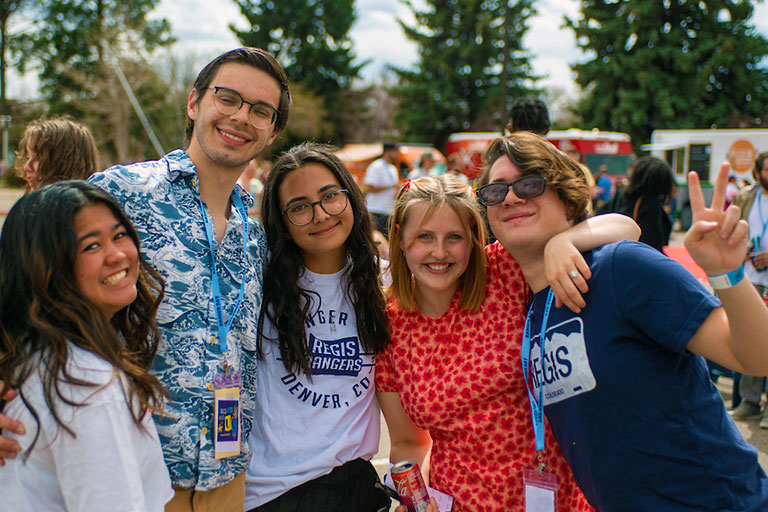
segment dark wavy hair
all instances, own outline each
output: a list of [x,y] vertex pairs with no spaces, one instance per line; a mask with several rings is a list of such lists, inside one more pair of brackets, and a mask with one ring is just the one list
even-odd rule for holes
[[512,131],[529,131],[544,136],[550,131],[550,122],[548,110],[546,105],[542,100],[532,97],[522,97],[516,99],[512,105],[509,125]]
[[[287,123],[291,106],[291,100],[287,75],[276,59],[268,52],[259,48],[251,47],[241,47],[224,53],[215,58],[200,71],[193,85],[193,89],[198,92],[196,100],[198,105],[202,100],[218,70],[226,63],[235,63],[247,65],[263,71],[275,79],[280,86],[281,94],[278,106],[278,113],[275,122],[275,131],[282,131]],[[185,131],[185,137],[188,144],[191,140],[194,129],[194,120],[188,116]]]
[[94,204],[105,204],[124,227],[138,249],[139,238],[131,223],[111,196],[94,185],[80,181],[65,181],[43,187],[19,199],[8,214],[0,238],[0,378],[4,383],[0,396],[10,389],[16,389],[38,424],[38,431],[29,451],[39,436],[39,415],[25,397],[21,386],[33,373],[43,368],[43,389],[46,402],[57,424],[72,435],[77,435],[61,420],[55,405],[57,399],[73,406],[83,406],[62,395],[62,383],[90,387],[96,384],[71,376],[67,370],[69,343],[89,351],[108,362],[124,375],[125,400],[138,427],[147,409],[160,410],[165,392],[159,380],[147,371],[155,356],[160,336],[154,318],[163,293],[163,281],[159,274],[140,257],[136,300],[119,311],[109,320],[77,288],[75,266],[78,255],[78,242],[74,227],[74,218],[81,209]]
[[388,324],[385,312],[385,301],[378,282],[378,254],[372,235],[372,225],[363,195],[352,176],[329,146],[310,143],[306,143],[294,147],[280,156],[274,164],[266,183],[262,199],[262,216],[271,257],[264,278],[262,313],[259,320],[259,355],[263,355],[264,323],[266,318],[276,327],[282,359],[287,371],[301,371],[310,376],[311,353],[306,341],[305,324],[311,305],[311,294],[318,295],[299,286],[299,279],[306,269],[299,247],[288,237],[279,202],[279,187],[287,174],[309,163],[321,164],[334,174],[343,188],[348,190],[349,204],[354,214],[354,223],[346,244],[346,254],[350,262],[345,271],[346,292],[354,306],[359,337],[365,350],[376,353],[382,350],[389,342]]
[[19,143],[15,161],[17,173],[20,177],[25,178],[23,167],[29,158],[28,149],[34,151],[38,164],[35,188],[59,181],[77,179],[86,179],[99,169],[98,153],[94,139],[90,130],[86,125],[76,122],[68,116],[46,119],[39,119],[28,124]]
[[641,157],[632,164],[633,169],[629,179],[629,183],[623,193],[625,200],[633,202],[641,197],[662,197],[664,202],[671,198],[675,183],[674,175],[670,167],[665,161],[655,157]]

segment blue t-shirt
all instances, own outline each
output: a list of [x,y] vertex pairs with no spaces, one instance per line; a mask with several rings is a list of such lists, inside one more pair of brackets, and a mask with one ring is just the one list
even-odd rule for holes
[[[592,271],[585,307],[578,316],[566,308],[552,308],[547,325],[545,348],[544,399],[546,416],[578,484],[592,506],[601,512],[667,510],[714,511],[764,511],[768,506],[768,479],[759,465],[756,450],[745,442],[726,411],[721,397],[710,380],[704,358],[685,351],[686,345],[719,302],[681,266],[643,243],[623,242],[610,244],[585,255]],[[541,367],[539,336],[547,288],[533,296],[531,363],[534,370]]]

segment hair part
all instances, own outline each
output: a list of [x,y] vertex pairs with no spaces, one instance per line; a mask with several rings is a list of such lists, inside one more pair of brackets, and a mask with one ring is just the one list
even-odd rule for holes
[[[281,90],[277,116],[273,128],[278,132],[283,131],[287,123],[291,107],[291,99],[288,79],[282,67],[270,53],[259,48],[251,47],[241,47],[224,53],[215,58],[202,69],[194,82],[193,87],[197,94],[196,100],[199,105],[220,68],[224,65],[230,63],[235,63],[247,65],[265,72],[276,80]],[[194,129],[194,121],[188,115],[185,130],[185,139],[188,144],[191,140]]]
[[[405,253],[411,246],[415,240],[403,240],[405,225],[410,222],[417,222],[419,229],[440,209],[449,207],[456,213],[469,237],[471,248],[469,262],[466,270],[459,279],[459,287],[461,291],[459,306],[474,311],[480,307],[485,297],[487,272],[486,258],[484,249],[486,237],[485,221],[482,209],[471,188],[453,176],[442,175],[424,177],[411,181],[400,189],[395,202],[390,229],[390,269],[392,277],[391,293],[404,311],[414,311],[417,307],[415,296],[415,284],[413,274],[407,264]],[[415,206],[421,204],[429,204],[427,211],[422,219],[412,218],[411,214]]]
[[259,356],[263,354],[265,317],[275,326],[282,359],[287,371],[303,371],[306,375],[311,376],[311,351],[307,344],[305,324],[310,313],[312,291],[302,288],[299,281],[305,270],[301,249],[289,238],[279,201],[279,188],[287,174],[310,163],[320,164],[329,170],[348,193],[349,206],[354,213],[354,223],[350,234],[346,241],[346,253],[349,263],[344,274],[347,294],[354,307],[360,342],[366,351],[378,353],[389,343],[389,333],[384,298],[378,283],[378,252],[372,236],[372,225],[363,194],[346,168],[330,146],[313,143],[304,143],[288,150],[275,161],[264,188],[261,211],[271,258],[267,266],[264,279],[264,294],[258,334]]
[[60,181],[76,179],[84,180],[99,170],[99,162],[98,153],[94,139],[90,130],[86,125],[76,122],[69,116],[49,118],[42,118],[27,125],[18,146],[16,157],[16,172],[21,178],[26,178],[23,168],[29,157],[29,148],[34,154],[38,165],[35,188]]
[[536,175],[543,176],[547,182],[546,187],[557,193],[569,213],[569,219],[576,223],[580,222],[586,218],[591,200],[585,173],[577,162],[559,150],[544,138],[531,132],[522,131],[494,140],[483,156],[483,170],[479,178],[478,187],[488,184],[491,167],[499,158],[507,157],[518,170],[521,176]]
[[58,400],[74,406],[84,405],[72,402],[59,390],[62,382],[80,386],[96,385],[71,376],[67,370],[70,343],[89,351],[113,365],[124,377],[126,402],[139,428],[147,408],[160,410],[165,392],[159,380],[147,371],[156,353],[160,337],[155,321],[155,315],[163,294],[163,281],[159,274],[140,257],[136,300],[119,311],[109,320],[78,289],[75,271],[79,244],[74,227],[74,218],[83,208],[97,204],[105,204],[124,227],[138,249],[140,244],[137,233],[117,203],[108,193],[89,183],[80,181],[65,181],[43,187],[19,199],[8,214],[0,238],[0,378],[4,383],[0,396],[8,389],[18,389],[24,403],[38,423],[38,431],[29,451],[39,436],[39,416],[23,394],[22,385],[33,373],[43,369],[43,386],[45,399],[57,424],[71,434],[76,435],[60,418],[55,404]]

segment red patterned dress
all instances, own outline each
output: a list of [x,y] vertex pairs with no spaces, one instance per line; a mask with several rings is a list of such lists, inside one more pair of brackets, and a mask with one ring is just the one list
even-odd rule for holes
[[[430,463],[430,485],[454,497],[454,511],[503,512],[525,511],[522,470],[536,467],[535,445],[529,404],[521,367],[520,346],[529,296],[529,291],[519,266],[497,242],[485,248],[489,265],[486,297],[480,309],[474,312],[458,308],[458,292],[448,311],[439,318],[425,317],[417,311],[407,313],[394,301],[387,306],[393,343],[376,358],[376,386],[378,391],[399,392],[405,410],[416,425],[429,431],[433,441]],[[548,426],[546,426],[546,470],[557,475],[559,485],[557,505],[559,512],[584,511],[592,510],[572,479],[571,473]]]

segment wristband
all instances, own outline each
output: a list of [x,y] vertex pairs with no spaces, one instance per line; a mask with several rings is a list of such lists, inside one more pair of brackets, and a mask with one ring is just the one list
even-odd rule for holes
[[715,290],[726,289],[734,286],[743,280],[744,276],[744,268],[743,264],[736,269],[730,272],[718,275],[708,277],[711,287]]

